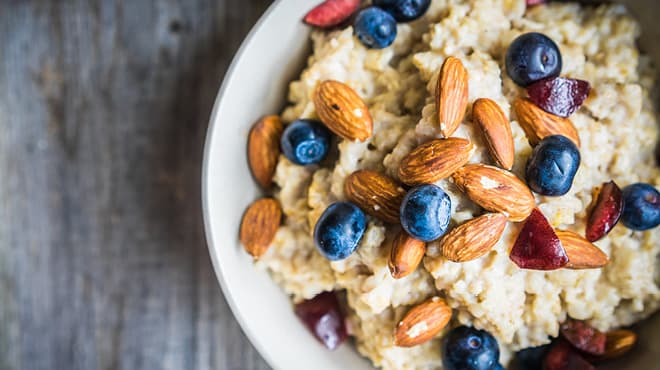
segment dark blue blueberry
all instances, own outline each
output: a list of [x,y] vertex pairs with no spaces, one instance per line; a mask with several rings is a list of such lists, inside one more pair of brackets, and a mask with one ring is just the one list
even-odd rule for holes
[[516,353],[516,359],[520,370],[537,370],[542,369],[543,365],[543,361],[545,357],[551,346],[550,344],[540,346],[536,347],[532,347],[524,349]]
[[558,76],[562,68],[562,58],[558,47],[552,39],[540,33],[533,32],[524,34],[515,39],[508,48],[506,55],[506,70],[511,79],[520,86],[526,87],[534,82],[545,78]]
[[504,367],[500,364],[499,363],[495,365],[492,369],[493,370],[504,370]]
[[643,183],[637,183],[628,186],[623,189],[623,201],[624,205],[621,219],[624,225],[630,229],[642,231],[657,227],[660,223],[660,194],[653,186]]
[[363,44],[369,48],[380,49],[387,47],[392,44],[396,37],[397,33],[397,29],[396,20],[387,12],[377,7],[369,7],[360,11],[354,21],[354,33]]
[[390,14],[399,22],[408,22],[416,19],[424,15],[430,6],[431,0],[374,0],[373,5],[381,8]]
[[400,218],[401,224],[404,230],[413,237],[426,242],[435,240],[442,236],[446,231],[450,220],[451,206],[451,201],[448,195],[439,187],[431,184],[427,184],[414,187],[407,193],[402,202],[400,210]]
[[492,335],[485,331],[472,328],[472,327],[461,326],[452,330],[445,338],[443,344],[443,364],[445,370],[491,370],[496,369],[499,364],[499,349],[497,341]]
[[324,159],[328,152],[331,135],[329,131],[320,121],[305,119],[300,119],[293,122],[286,127],[281,138],[281,147],[284,154],[291,162],[301,165],[315,164]]
[[528,160],[526,168],[526,180],[531,190],[539,194],[549,196],[558,196],[566,194],[570,190],[575,175],[580,164],[580,154],[578,149],[574,143],[569,139],[560,135],[552,135],[544,138],[534,149],[531,156]]
[[346,258],[354,252],[357,248],[366,228],[366,222],[364,213],[355,205],[349,202],[339,202],[331,205],[323,212],[316,224],[314,231],[314,237],[315,243],[321,254],[331,261],[341,260]]

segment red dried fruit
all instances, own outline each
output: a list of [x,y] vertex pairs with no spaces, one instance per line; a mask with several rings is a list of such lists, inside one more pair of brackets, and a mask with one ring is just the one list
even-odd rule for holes
[[607,234],[618,222],[623,209],[623,199],[621,190],[614,181],[603,184],[601,191],[600,191],[595,205],[588,220],[586,228],[586,238],[591,242],[597,241]]
[[526,4],[528,7],[536,5],[545,3],[547,1],[543,0],[526,0]]
[[564,266],[568,263],[568,257],[559,239],[554,230],[540,210],[535,208],[525,222],[518,236],[510,253],[510,258],[518,267],[526,269],[543,270],[552,270],[560,268]]
[[607,338],[605,333],[599,331],[582,321],[569,319],[561,325],[560,330],[561,335],[574,347],[586,353],[594,355],[602,355],[605,351]]
[[554,77],[541,80],[534,83],[527,88],[530,100],[539,107],[547,112],[564,118],[569,116],[579,108],[588,96],[591,89],[590,85],[587,81],[560,77]]
[[349,18],[352,14],[356,12],[360,4],[360,0],[326,0],[315,7],[304,16],[303,21],[307,24],[321,28],[328,28],[336,26]]
[[543,366],[543,370],[595,370],[596,368],[588,362],[564,340],[558,340],[551,348],[544,359]]
[[319,341],[326,347],[331,350],[335,349],[346,340],[348,336],[345,321],[338,302],[337,298],[333,292],[323,292],[311,299],[295,305],[295,313],[300,318]]

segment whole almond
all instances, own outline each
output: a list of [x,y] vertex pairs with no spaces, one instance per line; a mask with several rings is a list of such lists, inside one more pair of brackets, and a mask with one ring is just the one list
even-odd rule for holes
[[531,146],[535,146],[545,137],[553,135],[561,135],[567,137],[579,147],[580,141],[578,133],[571,120],[548,113],[537,106],[528,99],[519,99],[514,100],[513,106],[520,125],[524,131]]
[[447,138],[445,139],[434,139],[419,146],[402,159],[399,168],[398,174],[401,181],[409,185],[415,185],[425,183],[433,183],[437,181],[448,177],[466,163],[467,163],[474,152],[474,146],[470,141],[462,138]]
[[437,117],[441,132],[444,137],[449,137],[455,132],[464,117],[467,106],[468,98],[468,73],[459,58],[452,57],[448,57],[444,62],[441,68],[436,87],[436,94]]
[[390,259],[388,263],[389,269],[393,278],[398,279],[402,278],[415,271],[424,256],[426,249],[426,243],[414,238],[406,233],[405,231],[401,230],[394,239],[390,255]]
[[453,262],[467,262],[478,258],[489,252],[492,248],[499,240],[505,228],[507,221],[507,217],[500,213],[489,213],[470,220],[453,229],[446,235],[442,239],[440,243],[442,247],[442,253],[444,257]]
[[505,114],[496,102],[490,99],[482,98],[475,101],[473,105],[472,117],[482,132],[485,141],[491,156],[497,165],[507,170],[512,168],[514,161],[514,143],[510,124]]
[[434,297],[410,309],[396,327],[394,337],[394,342],[396,346],[403,347],[411,347],[429,341],[441,331],[447,324],[451,318],[452,310],[443,300],[438,297]]
[[366,104],[352,88],[342,82],[331,80],[327,80],[320,83],[316,89],[313,98],[314,104],[319,117],[324,124],[333,132],[337,135],[347,140],[363,142],[372,135],[373,127],[373,121]]
[[610,359],[619,357],[630,351],[637,341],[637,335],[633,331],[622,329],[620,330],[613,330],[606,333],[606,340],[605,351],[603,355],[598,358]]
[[596,246],[580,235],[571,231],[555,230],[556,234],[560,240],[568,257],[569,261],[565,267],[571,269],[578,269],[599,268],[605,266],[609,261],[608,256]]
[[385,222],[394,224],[399,223],[399,211],[402,200],[405,195],[405,191],[396,181],[385,175],[376,171],[364,170],[360,170],[353,173],[346,178],[344,188],[346,196],[348,199],[357,205],[367,213]]
[[262,198],[251,204],[243,215],[240,231],[240,240],[247,252],[254,257],[258,258],[264,254],[272,242],[280,225],[282,214],[281,208],[279,204],[275,199],[269,198]]
[[510,172],[497,167],[481,164],[469,164],[456,171],[453,175],[454,183],[473,201],[485,209],[490,211],[506,214],[511,221],[522,221],[526,219],[535,207],[535,198],[525,183]]
[[277,163],[280,152],[280,138],[283,131],[283,126],[279,117],[275,115],[272,115],[263,117],[253,125],[248,138],[248,160],[251,171],[256,180],[263,188],[267,189],[271,186]]

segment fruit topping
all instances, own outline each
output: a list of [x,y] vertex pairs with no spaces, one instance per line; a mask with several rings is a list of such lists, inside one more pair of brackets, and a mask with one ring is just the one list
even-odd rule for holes
[[387,12],[380,8],[372,6],[364,9],[359,12],[354,22],[354,32],[358,39],[368,48],[379,49],[385,48],[391,45],[395,40],[397,33],[397,27],[396,20]]
[[660,193],[651,185],[643,183],[637,183],[625,187],[622,192],[624,205],[621,219],[624,225],[630,229],[642,231],[657,227],[660,223]]
[[364,211],[372,216],[380,219],[385,222],[395,224],[399,224],[399,211],[401,203],[405,194],[405,190],[394,180],[386,175],[379,172],[368,170],[358,170],[347,177],[344,184],[344,191],[348,200],[356,204]]
[[348,336],[345,321],[337,298],[334,292],[322,292],[313,298],[302,302],[295,305],[294,312],[298,316],[317,339],[326,347],[331,350],[335,349],[346,340]]
[[279,117],[275,115],[263,117],[253,125],[250,132],[248,142],[248,160],[251,171],[255,179],[264,189],[268,189],[272,184],[272,179],[275,172],[280,152],[280,140],[283,130],[283,126]]
[[478,330],[472,327],[460,326],[451,331],[445,338],[443,344],[443,365],[445,370],[489,370],[496,369],[499,364],[499,347],[496,339],[489,333],[483,330]]
[[277,200],[270,198],[262,198],[251,204],[245,212],[242,219],[240,230],[240,240],[247,252],[254,257],[258,258],[264,254],[274,239],[281,222],[282,212],[280,205]]
[[337,202],[329,206],[320,217],[316,224],[314,231],[314,241],[321,254],[331,261],[344,259],[351,255],[358,247],[366,228],[366,221],[364,213],[354,204],[347,202]]
[[450,307],[443,300],[438,297],[434,297],[417,305],[409,310],[395,328],[394,339],[395,345],[401,347],[411,347],[428,341],[432,339],[444,328],[451,319],[452,311]]
[[559,135],[553,135],[545,138],[535,147],[526,165],[526,180],[530,188],[535,192],[542,195],[551,196],[558,196],[566,194],[570,190],[575,175],[580,164],[580,154],[578,149],[574,143],[566,137]]
[[398,279],[402,278],[410,274],[416,270],[426,252],[426,243],[410,236],[404,231],[402,229],[393,241],[388,266],[391,274],[393,278]]
[[583,103],[588,96],[591,89],[590,85],[587,81],[560,77],[555,77],[538,81],[530,85],[527,89],[531,101],[542,109],[549,113],[562,117],[567,117],[574,113]]
[[512,42],[507,51],[505,60],[507,73],[514,82],[521,86],[526,87],[535,82],[545,78],[559,76],[562,66],[562,58],[558,47],[552,39],[540,33],[533,32],[521,35]]
[[592,327],[585,322],[577,320],[569,319],[561,325],[560,330],[561,335],[565,339],[574,347],[586,353],[594,355],[601,355],[605,352],[606,339],[606,335]]
[[431,0],[374,0],[373,5],[381,8],[389,13],[399,22],[408,22],[419,18],[424,15],[430,6]]
[[429,242],[437,239],[443,235],[447,230],[450,219],[451,205],[451,201],[449,197],[440,187],[430,184],[425,184],[413,188],[406,194],[401,205],[400,214],[400,218],[401,224],[404,230],[413,237],[425,242]]
[[623,210],[623,198],[621,190],[614,181],[603,184],[591,213],[587,222],[586,231],[586,239],[592,242],[597,241],[610,232],[613,227],[617,224]]
[[549,350],[551,346],[550,344],[540,346],[536,347],[531,347],[523,349],[516,353],[516,361],[518,365],[520,370],[537,370],[542,369],[544,359]]
[[540,210],[534,209],[524,224],[518,236],[510,253],[510,258],[518,267],[526,269],[543,270],[554,270],[565,266],[568,262],[568,257],[558,237],[555,233],[552,227]]
[[595,370],[595,367],[588,362],[574,349],[565,341],[559,340],[555,343],[554,343],[544,359],[543,370]]
[[637,337],[633,331],[622,329],[620,330],[613,330],[606,333],[606,339],[605,350],[603,354],[600,358],[608,359],[620,357],[631,350],[636,343]]
[[328,152],[331,135],[327,128],[320,121],[305,119],[300,119],[291,123],[285,128],[281,138],[281,146],[283,154],[293,163],[301,165],[315,164],[324,159]]
[[349,18],[352,14],[356,12],[360,4],[360,0],[326,0],[315,7],[304,16],[303,21],[310,25],[321,28],[330,28],[338,25]]

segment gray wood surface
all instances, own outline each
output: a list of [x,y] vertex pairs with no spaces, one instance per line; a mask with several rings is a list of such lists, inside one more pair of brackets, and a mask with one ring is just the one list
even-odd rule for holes
[[69,0],[63,1],[0,0],[0,370],[82,369],[216,369],[245,370],[269,368],[243,335],[227,306],[213,274],[204,239],[200,200],[200,177],[203,141],[212,104],[224,73],[244,35],[271,2],[267,0]]

